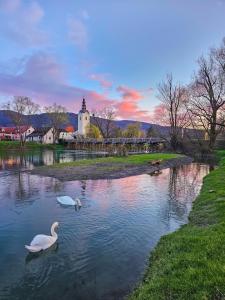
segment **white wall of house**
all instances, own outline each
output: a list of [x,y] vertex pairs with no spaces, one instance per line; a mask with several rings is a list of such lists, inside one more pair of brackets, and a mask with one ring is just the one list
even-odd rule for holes
[[32,142],[40,142],[41,144],[42,138],[41,136],[29,137],[29,135],[26,139],[27,141]]
[[51,128],[42,138],[42,143],[45,144],[53,144],[53,129]]
[[59,137],[59,139],[67,141],[67,140],[71,140],[75,138],[73,137],[72,133],[66,132],[60,132]]
[[29,136],[29,134],[26,138],[27,141],[32,142],[37,142],[45,144],[53,144],[53,129],[51,129],[53,128],[49,129],[47,133],[45,135]]

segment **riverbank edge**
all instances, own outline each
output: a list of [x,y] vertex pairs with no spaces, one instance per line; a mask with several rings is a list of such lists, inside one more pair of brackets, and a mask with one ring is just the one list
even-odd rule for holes
[[[38,167],[28,172],[34,175],[49,177],[53,177],[61,181],[86,180],[112,179],[117,179],[126,177],[152,173],[155,171],[178,166],[191,163],[194,160],[190,157],[184,156],[178,156],[178,157],[167,159],[161,162],[159,166],[152,166],[148,163],[144,164],[138,164],[134,165],[130,164],[126,164],[126,158],[124,158],[124,163],[111,163],[113,162],[105,163],[98,163],[90,165],[82,165],[74,166],[66,165],[58,167],[54,166],[48,166]],[[101,159],[98,160],[101,161]]]
[[55,144],[43,144],[35,142],[26,142],[21,148],[21,145],[19,141],[0,141],[0,153],[8,153],[10,150],[10,152],[19,151],[22,153],[25,152],[40,151],[45,150],[60,150],[64,149],[64,146],[63,145]]
[[162,237],[159,241],[154,250],[150,253],[149,262],[142,281],[137,286],[131,294],[127,296],[127,300],[162,300],[166,299],[181,300],[198,300],[225,299],[225,230],[225,151],[218,151],[218,158],[220,158],[219,167],[211,172],[203,178],[203,184],[200,193],[194,202],[189,217],[189,223],[181,227],[176,231]]

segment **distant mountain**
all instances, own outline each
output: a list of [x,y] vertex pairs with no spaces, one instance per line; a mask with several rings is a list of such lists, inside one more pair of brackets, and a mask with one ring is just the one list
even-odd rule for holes
[[[28,116],[24,116],[25,118],[29,118],[29,122],[34,128],[48,126],[50,122],[48,116],[45,112],[41,114],[36,114]],[[9,111],[5,110],[0,110],[0,127],[2,126],[3,127],[14,126],[13,122],[10,116],[12,113],[17,114],[14,112]],[[145,122],[140,122],[141,126],[141,129],[145,131],[149,129],[149,127],[156,129],[156,130],[162,134],[164,134],[168,133],[170,127],[162,126]],[[74,113],[71,113],[67,112],[69,121],[68,124],[65,124],[65,128],[68,125],[72,125],[76,130],[78,126],[78,115]],[[114,122],[116,126],[121,128],[122,129],[123,129],[129,124],[135,123],[135,121],[129,120],[115,120]]]

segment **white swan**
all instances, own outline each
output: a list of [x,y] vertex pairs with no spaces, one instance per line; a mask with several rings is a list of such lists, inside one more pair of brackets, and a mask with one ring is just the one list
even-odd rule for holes
[[56,227],[60,226],[58,222],[54,222],[51,227],[51,236],[46,235],[42,234],[36,235],[31,242],[29,246],[25,244],[25,248],[31,252],[39,252],[39,251],[48,249],[50,247],[57,241],[58,237],[58,236],[55,231]]
[[79,198],[76,198],[76,204],[79,208],[80,207],[82,206],[81,202]]
[[74,201],[71,197],[67,196],[59,196],[61,197],[57,197],[57,201],[62,205],[71,205],[75,206],[76,205],[76,201]]

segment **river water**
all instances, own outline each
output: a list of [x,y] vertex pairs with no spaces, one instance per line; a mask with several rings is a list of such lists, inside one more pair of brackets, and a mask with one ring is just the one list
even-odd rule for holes
[[[123,299],[134,287],[137,282],[141,280],[148,262],[149,253],[154,248],[161,236],[173,231],[187,222],[192,203],[201,188],[203,177],[210,171],[207,165],[194,163],[176,168],[166,169],[158,176],[143,175],[111,180],[97,180],[61,182],[55,179],[28,174],[19,170],[37,165],[52,163],[59,160],[54,158],[57,154],[53,153],[53,159],[49,160],[40,153],[39,159],[33,154],[21,158],[13,154],[1,158],[0,185],[0,299],[53,299],[100,300]],[[58,229],[58,243],[47,251],[37,255],[28,254],[24,246],[30,242],[34,235],[41,233],[49,234],[51,224],[57,220],[60,225]],[[61,207],[56,201],[56,196],[68,195],[73,198],[79,197],[83,205],[79,211],[71,207]],[[66,151],[60,154],[66,159],[84,158],[90,154],[71,153]]]

